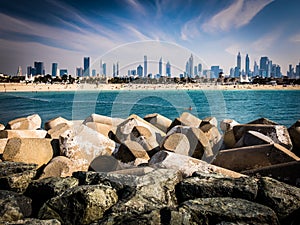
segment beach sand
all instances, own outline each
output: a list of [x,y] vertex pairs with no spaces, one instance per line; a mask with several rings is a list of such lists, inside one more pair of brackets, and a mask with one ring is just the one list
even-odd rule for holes
[[300,85],[294,85],[296,86],[289,85],[285,87],[281,85],[275,85],[277,86],[269,85],[253,85],[249,84],[241,85],[226,85],[204,84],[142,84],[132,84],[134,83],[126,84],[101,84],[97,85],[93,84],[36,84],[28,83],[30,84],[20,83],[0,83],[0,93],[7,92],[45,92],[49,91],[60,92],[66,91],[95,90],[300,90]]

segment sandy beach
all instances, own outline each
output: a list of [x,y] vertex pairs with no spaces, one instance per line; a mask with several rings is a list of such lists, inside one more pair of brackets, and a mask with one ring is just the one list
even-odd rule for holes
[[300,90],[300,86],[298,85],[293,86],[291,85],[286,86],[278,85],[275,86],[271,85],[253,85],[249,84],[239,85],[227,85],[203,84],[139,84],[132,84],[134,83],[126,84],[101,84],[97,85],[93,84],[36,84],[28,83],[30,84],[20,83],[0,83],[0,93],[7,92],[45,92],[49,91],[60,92],[64,91],[97,90]]

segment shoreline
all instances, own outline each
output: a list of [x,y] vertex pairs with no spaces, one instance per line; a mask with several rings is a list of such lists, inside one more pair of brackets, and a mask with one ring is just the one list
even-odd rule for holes
[[157,90],[161,91],[166,90],[222,90],[220,91],[227,90],[285,90],[300,90],[300,85],[296,85],[294,86],[290,85],[285,87],[281,85],[255,85],[251,84],[233,85],[226,85],[204,84],[101,84],[97,85],[93,84],[35,84],[13,83],[0,83],[0,93],[13,92],[54,92],[77,91],[97,91],[101,90],[104,91],[135,90],[152,90],[150,91]]

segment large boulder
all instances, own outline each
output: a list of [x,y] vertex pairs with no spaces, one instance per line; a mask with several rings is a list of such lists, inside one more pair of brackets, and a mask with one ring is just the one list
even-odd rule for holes
[[218,126],[218,123],[216,117],[208,117],[204,118],[201,122],[200,127],[201,127],[205,125],[210,125],[216,127]]
[[269,137],[276,143],[281,145],[289,150],[293,149],[292,148],[292,144],[287,128],[284,126],[278,125],[274,125],[254,124],[245,124],[241,125],[237,125],[233,127],[233,131],[235,136],[236,141],[240,140],[245,133],[251,130],[252,131],[256,131],[265,135]]
[[72,122],[64,118],[60,117],[55,117],[57,118],[54,118],[46,122],[44,126],[45,130],[47,130],[47,131],[55,127],[60,124],[67,124],[71,125],[72,123]]
[[123,169],[123,167],[120,161],[115,158],[116,157],[106,155],[102,155],[95,158],[90,164],[89,170],[91,171],[102,172],[110,172]]
[[300,189],[283,183],[271,178],[267,177],[262,177],[259,182],[259,186],[258,193],[256,201],[273,209],[276,213],[280,221],[284,224],[288,224],[287,221],[294,221],[294,223],[288,223],[291,224],[299,224],[300,220],[299,216],[300,210]]
[[118,118],[114,118],[102,115],[96,114],[91,114],[90,116],[86,118],[83,122],[83,124],[86,124],[90,122],[101,123],[101,124],[112,125],[110,126],[115,127],[117,126],[124,121],[124,119]]
[[7,138],[3,138],[5,139],[0,139],[0,154],[3,154],[4,150],[8,140]]
[[89,224],[97,221],[102,218],[104,213],[110,208],[118,201],[118,197],[116,191],[112,188],[108,186],[102,185],[83,185],[68,189],[61,195],[52,198],[46,202],[40,210],[38,215],[39,219],[55,219],[59,220],[63,224]]
[[[170,142],[169,137],[173,134],[179,133],[185,135],[188,140],[189,144],[185,146],[184,144],[178,145],[178,148],[181,147],[183,148],[177,150],[177,152],[185,153],[186,155],[191,156],[195,158],[201,159],[203,155],[208,156],[206,157],[211,156],[213,155],[211,146],[209,140],[205,134],[201,129],[193,127],[186,126],[182,126],[178,125],[178,126],[173,127],[164,138],[161,143],[161,147],[164,147],[165,144],[167,148],[168,146],[168,142]],[[182,140],[176,140],[176,142],[180,142]]]
[[202,120],[198,118],[192,114],[188,112],[183,112],[180,116],[179,118],[175,118],[171,124],[168,129],[168,131],[172,129],[174,127],[179,125],[184,126],[188,126],[198,128],[200,127]]
[[20,194],[10,191],[0,190],[0,223],[2,224],[6,224],[6,222],[10,222],[22,219],[31,215],[31,209],[32,211],[31,204],[31,199]]
[[267,118],[259,118],[257,119],[256,119],[248,123],[249,124],[255,124],[270,125],[279,125],[279,124]]
[[4,130],[0,131],[0,138],[15,138],[13,137],[22,138],[45,138],[47,134],[47,131],[43,130]]
[[73,126],[68,123],[60,123],[55,126],[50,128],[51,129],[48,129],[47,133],[47,137],[53,139],[59,139],[59,136],[68,130],[72,128],[72,127]]
[[240,124],[236,121],[232,119],[225,119],[220,122],[220,127],[221,129],[224,133],[228,131],[232,130],[235,125],[239,125]]
[[291,139],[293,144],[293,149],[292,151],[297,155],[300,157],[300,120],[299,120],[291,126],[288,130]]
[[268,145],[258,145],[246,147],[230,149],[228,150],[221,150],[213,161],[212,164],[238,172],[254,169],[262,168],[268,166],[288,162],[299,160],[299,158],[294,154],[280,145],[276,144],[272,144]]
[[61,225],[61,224],[58,220],[54,219],[45,220],[41,220],[34,218],[27,218],[23,219],[11,222],[6,222],[5,225]]
[[66,131],[61,135],[59,140],[60,144],[61,155],[63,155],[75,161],[76,161],[78,169],[84,170],[88,169],[89,165],[97,156],[104,155],[111,155],[115,151],[118,146],[115,142],[106,137],[90,128],[82,124],[78,129],[71,129]]
[[16,130],[35,130],[41,128],[41,123],[42,121],[39,115],[38,114],[35,114],[28,116],[24,118],[18,118],[8,122],[7,127],[7,129]]
[[32,181],[29,185],[25,193],[24,194],[32,199],[32,205],[33,211],[32,215],[36,217],[38,212],[45,202],[50,199],[61,194],[68,189],[71,188],[78,186],[79,181],[76,178],[72,177],[63,178],[57,177],[48,177],[50,178],[41,179]]
[[111,132],[114,132],[115,130],[115,128],[111,125],[105,124],[94,122],[87,122],[85,125],[90,128],[94,130],[107,137],[109,137]]
[[0,123],[0,130],[4,130],[5,128],[5,126],[4,125]]
[[274,211],[266,206],[262,205],[243,199],[224,197],[222,198],[199,198],[192,200],[187,201],[182,204],[179,209],[179,213],[182,215],[177,222],[186,221],[186,224],[251,224],[255,225],[264,224],[270,224],[279,225],[278,219]]
[[51,139],[28,138],[12,138],[10,139],[9,139],[4,150],[3,155],[3,160],[6,161],[20,162],[37,164],[39,168],[40,167],[46,164],[52,159],[53,155],[53,151],[51,143]]
[[43,170],[42,174],[41,174],[40,178],[55,177],[65,177],[72,176],[72,173],[81,169],[82,168],[78,166],[75,160],[72,160],[64,156],[56,156],[47,164]]
[[181,171],[183,175],[183,177],[189,177],[195,172],[211,173],[212,172],[225,175],[231,177],[236,177],[246,176],[239,173],[226,169],[216,166],[207,163],[207,162],[200,160],[196,159],[192,157],[182,155],[166,151],[160,151],[153,156],[149,162],[149,166],[156,168],[165,168],[177,170]]
[[173,133],[166,136],[161,145],[161,148],[166,150],[174,152],[178,154],[187,155],[187,156],[189,155],[190,145],[189,140],[186,135],[185,135],[181,133]]
[[149,114],[144,117],[144,121],[145,120],[161,130],[166,133],[167,133],[168,129],[170,126],[172,122],[173,121],[157,113],[153,113],[155,114]]
[[177,185],[176,190],[177,197],[181,202],[192,199],[200,198],[223,197],[242,198],[251,201],[253,201],[256,197],[258,189],[257,180],[251,177],[245,177],[233,178],[222,175],[210,173],[211,174],[199,173],[195,173],[193,177],[189,177],[185,179]]
[[37,165],[35,164],[29,164],[17,162],[1,162],[0,165],[0,189],[8,190],[21,193],[25,191],[32,179],[35,177],[36,173],[36,169]]
[[274,144],[274,141],[269,137],[263,134],[256,131],[248,130],[235,145],[234,147],[236,148],[241,147],[257,145],[270,144]]

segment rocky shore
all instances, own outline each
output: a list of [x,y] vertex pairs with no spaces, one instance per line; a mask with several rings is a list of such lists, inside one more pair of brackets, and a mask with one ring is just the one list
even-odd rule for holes
[[79,224],[226,224],[300,224],[300,157],[300,120],[288,128],[265,118],[260,118],[243,125],[229,118],[218,122],[215,117],[199,118],[185,112],[173,121],[159,114],[151,114],[141,118],[134,114],[125,119],[108,117],[101,115],[93,114],[81,121],[72,121],[59,117],[46,122],[43,127],[40,116],[35,114],[13,120],[5,124],[0,125],[0,224],[34,224],[38,225]]

